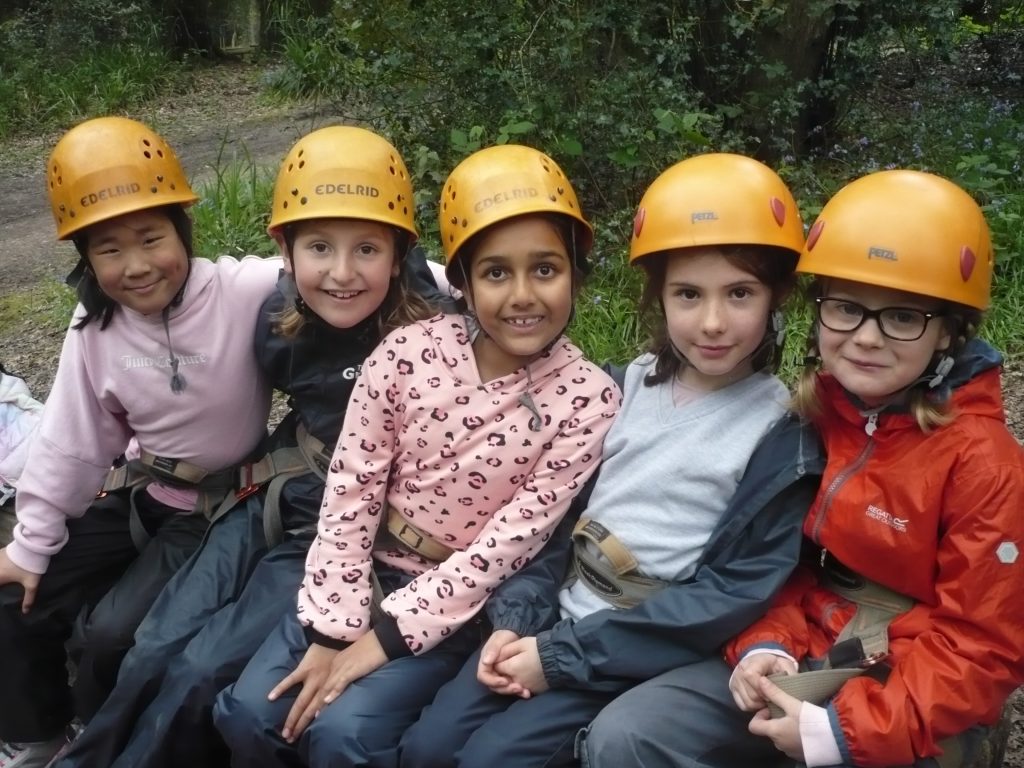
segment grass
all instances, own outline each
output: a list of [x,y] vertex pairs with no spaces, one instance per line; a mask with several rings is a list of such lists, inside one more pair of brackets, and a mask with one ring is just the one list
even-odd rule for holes
[[62,283],[50,280],[29,290],[11,293],[0,297],[0,337],[14,336],[17,330],[28,325],[47,328],[59,333],[66,327],[76,304],[75,292]]

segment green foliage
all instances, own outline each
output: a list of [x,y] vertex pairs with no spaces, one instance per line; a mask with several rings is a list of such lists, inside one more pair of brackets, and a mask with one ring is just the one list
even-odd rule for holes
[[197,190],[200,200],[191,210],[194,223],[194,250],[197,255],[212,258],[222,255],[242,256],[247,254],[272,255],[277,250],[273,240],[265,233],[271,207],[274,178],[272,171],[256,164],[248,155],[241,161],[223,162],[223,146],[215,166],[213,179],[199,182]]
[[108,113],[138,105],[155,96],[177,72],[162,42],[161,28],[148,8],[136,3],[122,3],[111,0],[70,0],[66,2],[32,4],[22,13],[0,23],[0,137],[37,130],[55,124],[67,124],[95,114]]

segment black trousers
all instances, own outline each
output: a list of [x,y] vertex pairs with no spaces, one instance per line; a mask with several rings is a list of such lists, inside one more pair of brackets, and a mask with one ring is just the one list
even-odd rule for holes
[[[44,741],[59,735],[76,714],[87,722],[113,688],[121,660],[133,644],[135,631],[164,585],[199,545],[208,522],[202,516],[184,514],[153,499],[144,490],[135,497],[140,518],[151,538],[140,553],[133,542],[129,527],[130,509],[127,491],[112,493],[96,501],[81,518],[68,520],[69,541],[52,560],[41,580],[35,603],[28,615],[21,614],[22,586],[11,583],[0,588],[0,679],[4,682],[0,701],[0,740],[15,742]],[[68,650],[77,667],[73,692],[68,675]]]

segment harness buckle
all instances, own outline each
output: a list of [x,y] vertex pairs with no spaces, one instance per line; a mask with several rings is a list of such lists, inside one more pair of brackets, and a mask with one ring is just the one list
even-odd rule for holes
[[396,537],[417,552],[422,546],[424,539],[422,535],[410,528],[407,524],[403,523],[401,529],[397,532]]
[[890,655],[886,652],[875,652],[862,659],[859,665],[861,668],[868,669],[887,660]]
[[239,470],[240,478],[240,486],[235,495],[237,500],[242,500],[254,494],[259,491],[260,485],[253,482],[253,467],[252,463],[247,463],[240,466]]

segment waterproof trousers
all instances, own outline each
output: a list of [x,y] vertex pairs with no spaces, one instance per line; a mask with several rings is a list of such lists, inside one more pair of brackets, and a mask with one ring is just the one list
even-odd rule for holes
[[287,615],[246,668],[238,682],[221,693],[214,708],[214,720],[231,751],[231,768],[274,768],[278,766],[318,768],[349,768],[356,766],[395,768],[398,764],[398,743],[404,731],[418,719],[423,708],[430,703],[439,688],[454,676],[480,641],[480,628],[474,621],[423,655],[398,658],[349,686],[338,699],[326,706],[292,745],[284,741],[279,734],[299,690],[297,686],[272,703],[266,699],[270,690],[296,668],[309,647],[294,611]]
[[[0,677],[4,682],[4,695],[0,696],[0,740],[11,742],[45,741],[60,735],[76,714],[87,722],[113,688],[121,661],[132,644],[136,629],[164,585],[199,545],[208,523],[203,516],[187,514],[156,501],[143,490],[136,495],[138,515],[150,538],[139,552],[130,532],[130,510],[127,491],[118,491],[98,499],[80,518],[68,519],[68,543],[52,558],[39,586],[35,603],[29,614],[21,614],[22,589],[19,584],[0,586]],[[73,695],[69,682],[66,643],[77,666]]]
[[500,766],[513,766],[517,768],[548,767],[576,765],[575,743],[578,732],[615,696],[615,692],[571,689],[553,689],[527,699],[495,694],[477,681],[476,672],[480,654],[478,650],[466,663],[455,678],[441,689],[431,706],[424,711],[418,722],[406,731],[401,744],[401,768],[496,768]]
[[[745,768],[750,765],[771,768],[789,768],[797,764],[777,750],[769,739],[750,734],[747,727],[752,715],[737,708],[727,687],[732,670],[723,660],[715,658],[668,672],[636,687],[615,700],[599,714],[581,740],[580,753],[582,768]],[[976,752],[986,729],[975,727],[961,736],[967,766]],[[914,768],[936,768],[935,759],[923,758],[914,763]]]
[[313,533],[302,537],[286,536],[284,541],[268,553],[262,525],[262,493],[233,509],[211,527],[200,549],[168,584],[139,628],[135,646],[125,659],[116,687],[110,697],[56,768],[187,766],[219,768],[227,763],[226,748],[212,724],[211,711],[216,694],[235,679],[284,614],[294,610],[296,596],[303,577],[305,559]]

